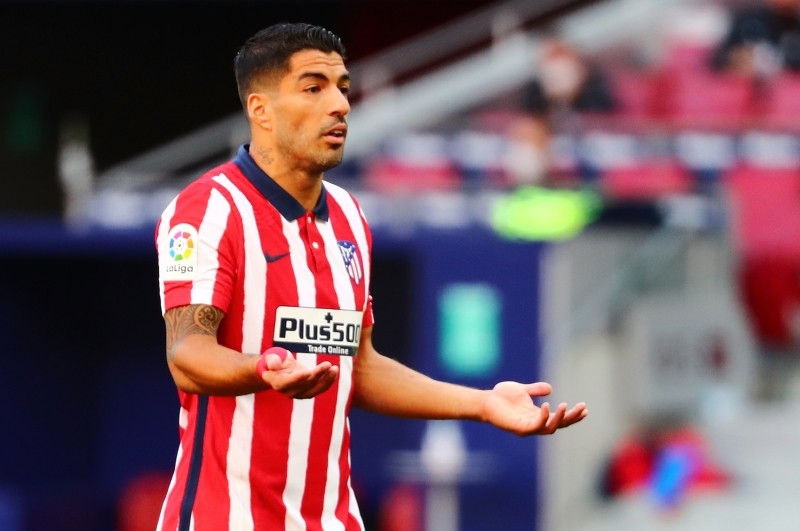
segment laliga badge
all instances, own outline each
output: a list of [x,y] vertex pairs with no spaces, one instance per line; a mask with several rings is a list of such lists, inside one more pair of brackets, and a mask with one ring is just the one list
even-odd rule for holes
[[173,281],[190,280],[194,278],[197,270],[197,247],[198,236],[197,229],[191,225],[183,223],[170,228],[166,242],[162,242],[165,246],[160,249],[160,258],[161,278],[165,281]]

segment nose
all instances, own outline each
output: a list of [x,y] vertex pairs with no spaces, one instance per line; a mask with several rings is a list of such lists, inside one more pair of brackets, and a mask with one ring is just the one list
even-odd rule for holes
[[331,114],[338,116],[346,116],[349,112],[351,108],[349,101],[346,95],[336,88],[332,91],[333,93],[331,107]]

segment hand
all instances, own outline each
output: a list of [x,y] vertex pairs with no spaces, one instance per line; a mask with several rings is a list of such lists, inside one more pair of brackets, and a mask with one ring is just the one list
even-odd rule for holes
[[563,428],[580,421],[588,415],[585,403],[578,403],[571,409],[567,411],[567,404],[563,403],[559,404],[555,411],[551,413],[549,403],[545,402],[539,408],[535,405],[532,398],[538,396],[546,396],[553,390],[549,383],[542,382],[523,384],[516,382],[507,381],[498,383],[488,394],[482,406],[482,419],[498,427],[521,436],[540,434],[552,434],[558,429]]
[[298,362],[293,354],[287,351],[284,360],[279,355],[272,353],[265,354],[266,370],[262,374],[263,380],[275,390],[291,398],[303,399],[314,397],[328,389],[334,382],[338,375],[339,367],[332,365],[329,361],[325,361],[309,369]]

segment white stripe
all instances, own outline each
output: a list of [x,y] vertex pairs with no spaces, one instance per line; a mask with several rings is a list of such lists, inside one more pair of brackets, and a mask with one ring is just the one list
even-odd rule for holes
[[[313,412],[315,399],[293,400],[293,405],[289,441],[289,453],[287,467],[287,480],[283,495],[283,500],[287,510],[285,521],[285,530],[305,531],[305,523],[300,512],[305,486]],[[289,246],[292,265],[297,285],[299,306],[312,307],[316,306],[316,290],[313,272],[308,268],[305,245],[299,234],[299,223],[306,223],[305,217],[301,217],[299,221],[290,222],[282,217],[283,232]],[[302,353],[296,355],[298,363],[309,368],[316,365],[316,355]]]
[[359,262],[358,255],[354,253],[354,258],[351,262],[351,266],[350,267],[352,271],[351,272],[353,276],[357,283],[359,283],[362,277],[360,264]]
[[[253,207],[241,191],[224,175],[220,174],[213,179],[223,185],[231,194],[242,221],[244,237],[245,269],[244,294],[243,337],[241,351],[250,354],[259,354],[262,342],[266,292],[266,261],[247,258],[263,254]],[[254,526],[252,515],[250,481],[249,477],[252,449],[254,406],[254,394],[236,396],[236,407],[234,411],[227,456],[227,477],[231,502],[228,528],[245,531],[252,530]]]
[[[345,410],[352,384],[353,357],[343,355],[340,359],[340,368],[338,393],[332,431],[333,436],[328,453],[328,480],[326,484],[322,515],[322,527],[326,530],[344,530],[344,523],[336,518],[335,511],[339,498],[340,474],[339,459],[341,455],[345,429],[350,429]],[[355,296],[349,274],[337,242],[332,223],[318,221],[317,225],[325,243],[327,257],[331,267],[336,292],[340,308],[345,309],[356,309]],[[357,245],[361,254],[367,252],[363,228],[356,207],[349,195],[345,193],[343,198],[339,192],[344,190],[337,187],[333,197],[343,210],[354,235],[358,240]],[[354,252],[350,266],[358,267],[358,255]],[[348,478],[350,502],[353,503],[355,498]],[[352,510],[359,518],[357,505]]]
[[362,260],[363,270],[364,287],[366,296],[362,310],[366,309],[369,293],[369,286],[371,266],[370,262],[369,249],[367,243],[366,232],[362,221],[363,213],[360,208],[355,202],[349,192],[336,185],[328,182],[323,182],[327,190],[333,197],[340,206],[347,218]]
[[[348,487],[350,494],[350,513],[357,521],[361,530],[364,530],[365,528],[353,487],[352,486],[352,477],[348,479]],[[352,465],[350,456],[348,453],[348,465],[351,471],[352,469]],[[346,421],[347,430],[350,431],[350,423],[349,418]]]
[[295,221],[288,221],[282,217],[283,233],[289,245],[291,261],[296,280],[298,291],[299,306],[308,307],[314,307],[316,304],[316,291],[315,280],[313,272],[309,269],[306,252],[305,245],[300,235],[299,223],[306,223],[306,217],[304,216]]
[[[163,530],[165,511],[168,501],[176,484],[178,467],[183,455],[183,449],[182,445],[179,445],[174,470],[161,510],[156,528],[156,531],[161,531]],[[186,410],[181,407],[181,413]]]
[[[175,212],[177,200],[177,195],[163,211],[160,221],[157,238],[157,251],[159,272],[164,270],[164,265],[162,257],[166,255],[161,251],[167,243],[171,219]],[[165,305],[164,282],[159,273],[159,289],[162,316],[165,312]]]
[[345,408],[352,384],[353,357],[349,356],[341,356],[338,391],[335,414],[333,422],[331,443],[328,452],[328,473],[324,496],[321,520],[322,528],[327,531],[345,530],[344,523],[337,519],[335,513],[336,507],[339,500],[340,472],[339,459],[342,451],[343,435],[347,421],[345,413]]
[[323,240],[327,259],[330,265],[333,277],[334,287],[341,309],[355,310],[355,299],[349,274],[335,236],[331,222],[317,221],[316,224]]
[[203,219],[198,230],[198,239],[197,246],[198,266],[197,277],[193,280],[190,300],[192,304],[205,304],[209,305],[212,303],[217,274],[219,268],[218,249],[227,225],[227,221],[231,211],[231,206],[218,190],[212,189]]

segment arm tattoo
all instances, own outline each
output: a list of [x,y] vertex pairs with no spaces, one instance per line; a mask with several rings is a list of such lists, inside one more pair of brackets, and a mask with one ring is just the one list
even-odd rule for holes
[[174,355],[175,347],[180,340],[189,335],[196,334],[216,336],[219,325],[224,316],[223,312],[213,306],[205,305],[189,305],[174,308],[165,313],[164,317],[166,326],[167,354],[171,360]]

